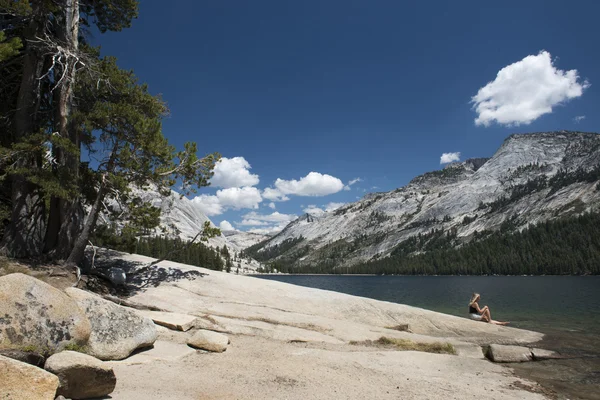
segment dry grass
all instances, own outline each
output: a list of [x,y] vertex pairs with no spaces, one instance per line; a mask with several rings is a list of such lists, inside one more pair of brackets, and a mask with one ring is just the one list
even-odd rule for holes
[[351,345],[361,345],[376,346],[391,347],[396,350],[405,351],[417,351],[440,354],[448,354],[455,355],[457,354],[456,350],[452,344],[448,343],[434,342],[430,343],[416,342],[406,339],[400,339],[394,338],[382,337],[375,341],[366,340],[361,342],[353,341],[350,342]]

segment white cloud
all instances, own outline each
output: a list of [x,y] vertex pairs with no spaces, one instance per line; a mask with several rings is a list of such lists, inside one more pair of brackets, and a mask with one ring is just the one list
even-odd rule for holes
[[298,216],[291,214],[286,214],[280,213],[276,211],[270,214],[260,214],[253,211],[242,216],[246,219],[251,219],[259,221],[271,222],[273,223],[280,222],[284,222],[288,223],[296,219]]
[[275,209],[276,207],[275,203],[274,202],[270,202],[268,205],[271,209]]
[[587,117],[584,115],[580,116],[577,116],[573,118],[573,121],[576,123],[578,123],[585,119]]
[[199,195],[201,196],[194,197],[191,201],[196,204],[202,213],[208,216],[213,216],[223,214],[224,210],[217,197],[213,195]]
[[340,179],[329,175],[316,172],[311,172],[307,175],[299,180],[283,180],[279,178],[276,180],[274,185],[276,190],[283,195],[291,194],[301,196],[323,196],[339,192],[343,189],[344,185]]
[[553,107],[574,98],[580,97],[590,85],[588,81],[580,82],[577,70],[562,71],[554,67],[549,52],[543,51],[536,55],[530,55],[521,60],[503,68],[498,73],[495,80],[482,87],[472,99],[473,106],[478,115],[475,121],[476,125],[488,126],[495,122],[502,125],[517,126],[521,124],[529,124],[541,116],[552,112]]
[[306,213],[314,215],[318,215],[327,212],[333,211],[341,207],[347,203],[337,202],[331,202],[326,205],[321,208],[322,207],[318,207],[315,205],[309,205],[305,208],[302,210]]
[[441,157],[440,158],[440,164],[445,164],[453,162],[460,161],[460,157],[461,153],[459,152],[453,152],[451,153],[443,153]]
[[308,205],[307,207],[303,209],[303,212],[308,214],[317,215],[321,214],[325,212],[324,210],[320,208],[315,205]]
[[280,232],[281,231],[288,225],[286,224],[278,224],[280,225],[276,225],[264,228],[255,228],[248,230],[248,232],[266,235],[273,235]]
[[283,214],[278,212],[274,212],[270,214],[260,214],[256,212],[250,212],[242,216],[244,217],[243,221],[236,224],[247,226],[258,226],[261,228],[251,228],[248,232],[264,234],[273,234],[278,232],[285,228],[289,223],[297,218],[297,216],[292,214]]
[[260,202],[262,202],[262,198],[259,190],[253,187],[234,188],[221,189],[217,191],[215,195],[201,195],[192,199],[192,202],[196,203],[202,212],[208,216],[220,215],[227,209],[240,209],[245,208],[254,209],[258,208]]
[[290,200],[289,199],[289,198],[278,190],[273,188],[267,187],[269,188],[264,189],[262,195],[265,198],[269,200],[281,202]]
[[219,228],[223,231],[228,231],[235,230],[231,223],[230,224],[227,220],[223,220],[219,225]]
[[235,209],[250,208],[257,208],[262,199],[260,192],[257,188],[251,187],[247,187],[237,188],[233,187],[233,188],[222,189],[217,191],[216,196],[221,204],[226,207]]
[[349,183],[342,188],[346,191],[352,190],[351,189],[350,187],[356,183],[363,181],[360,177],[353,179],[348,182]]
[[212,186],[224,188],[236,188],[248,186],[256,186],[259,182],[259,176],[255,174],[251,174],[249,171],[251,167],[244,157],[240,157],[228,158],[224,157],[216,163],[214,170],[214,174],[210,181]]

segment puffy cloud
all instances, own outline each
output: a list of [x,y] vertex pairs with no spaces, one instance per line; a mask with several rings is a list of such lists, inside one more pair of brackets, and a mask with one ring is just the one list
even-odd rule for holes
[[251,219],[259,221],[272,222],[272,223],[279,222],[284,222],[288,223],[296,219],[298,216],[291,214],[286,214],[280,213],[276,211],[270,214],[260,214],[253,211],[242,216],[246,219]]
[[273,235],[278,233],[283,230],[286,226],[288,224],[281,224],[277,225],[274,225],[269,227],[261,228],[255,228],[248,230],[248,232],[253,233],[267,235]]
[[281,202],[290,200],[289,199],[289,198],[277,189],[276,189],[269,187],[265,189],[264,188],[262,195],[265,198],[269,200]]
[[254,209],[258,208],[259,204],[262,200],[262,198],[259,190],[253,187],[244,187],[240,188],[230,188],[218,190],[215,195],[201,195],[191,199],[200,209],[202,212],[208,216],[220,215],[227,209],[238,209],[247,208]]
[[264,234],[272,234],[277,233],[286,227],[289,223],[297,218],[297,216],[292,214],[283,214],[278,212],[274,212],[270,214],[260,214],[256,212],[250,212],[242,216],[243,220],[238,225],[261,227],[259,228],[251,228],[248,232]]
[[265,221],[261,221],[254,219],[243,219],[242,222],[237,223],[238,225],[247,226],[262,226],[269,225],[270,223]]
[[453,162],[460,161],[460,152],[453,152],[451,153],[443,153],[441,157],[440,158],[440,164],[445,164]]
[[221,215],[224,211],[224,210],[217,197],[213,195],[199,195],[201,196],[194,197],[191,201],[196,204],[202,213],[208,216]]
[[235,209],[250,208],[257,208],[262,199],[260,191],[256,188],[252,187],[247,187],[237,188],[233,187],[233,188],[222,189],[217,191],[216,196],[221,204],[226,207]]
[[347,185],[346,185],[342,188],[347,191],[351,190],[351,186],[355,184],[356,183],[363,181],[360,177],[357,177],[357,178],[350,180]]
[[307,207],[303,209],[303,212],[309,214],[316,215],[321,214],[325,212],[324,210],[320,208],[315,205],[308,205]]
[[284,180],[279,178],[276,180],[274,185],[276,190],[283,195],[287,195],[289,194],[301,196],[323,196],[339,192],[343,189],[344,185],[340,179],[329,175],[316,172],[311,172],[307,175],[299,180]]
[[228,231],[235,230],[231,223],[230,224],[227,220],[223,220],[219,225],[219,228],[223,231]]
[[274,202],[270,202],[268,205],[271,209],[275,209],[276,207],[275,203]]
[[536,55],[530,55],[521,60],[503,68],[498,73],[495,80],[482,87],[472,99],[473,106],[478,115],[475,121],[476,125],[488,126],[495,122],[502,125],[517,126],[521,124],[529,124],[541,116],[552,112],[553,107],[574,98],[580,97],[590,85],[588,81],[580,82],[577,70],[562,71],[556,68],[553,64],[550,53],[543,51]]
[[318,215],[327,212],[333,211],[341,207],[347,203],[337,202],[331,202],[321,208],[316,206],[317,205],[309,205],[305,208],[303,210],[304,212],[309,214]]
[[573,118],[573,121],[576,123],[578,123],[585,119],[587,117],[584,115],[580,116],[577,116]]
[[244,157],[240,157],[228,158],[224,157],[216,163],[214,170],[214,174],[210,181],[212,186],[224,188],[236,188],[248,186],[249,187],[257,185],[259,182],[259,176],[255,174],[251,174],[249,170],[251,167]]

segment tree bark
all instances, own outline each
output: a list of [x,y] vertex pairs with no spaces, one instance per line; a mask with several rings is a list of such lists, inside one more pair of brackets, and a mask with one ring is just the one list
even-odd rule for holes
[[[61,174],[60,179],[68,179],[73,184],[77,184],[80,160],[79,156],[80,140],[78,131],[69,120],[73,98],[73,88],[75,81],[77,59],[67,59],[66,65],[55,70],[55,79],[61,81],[54,90],[53,102],[54,106],[54,129],[61,137],[69,139],[76,149],[76,153],[70,152],[59,146],[55,146],[53,153],[59,170]],[[55,259],[65,259],[74,247],[75,238],[82,228],[83,214],[79,198],[67,199],[52,196],[50,203],[50,212],[46,234],[44,251],[49,253]],[[64,2],[56,31],[56,36],[58,43],[74,55],[78,53],[79,15],[79,0],[63,0]]]
[[106,192],[106,185],[105,181],[107,173],[103,177],[102,181],[98,190],[97,196],[84,224],[81,232],[76,239],[73,247],[66,261],[66,265],[76,265],[80,264],[84,257],[86,247],[91,233],[95,227],[101,208],[103,199]]
[[[16,174],[11,177],[11,200],[12,206],[10,222],[6,229],[0,248],[8,255],[19,258],[36,256],[40,255],[43,248],[45,221],[45,206],[39,187],[29,182],[24,174]],[[24,35],[27,46],[23,63],[23,73],[20,85],[14,124],[15,130],[15,141],[19,142],[31,135],[38,129],[39,122],[37,116],[41,99],[40,80],[45,57],[38,45],[34,43],[37,37],[41,37],[45,28],[46,17],[42,2],[33,2],[32,17]],[[17,160],[17,168],[35,170],[41,168],[41,157],[33,155],[27,155]]]

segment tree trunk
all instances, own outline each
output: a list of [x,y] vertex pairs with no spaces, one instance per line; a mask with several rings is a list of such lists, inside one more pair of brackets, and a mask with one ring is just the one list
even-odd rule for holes
[[[59,146],[55,146],[53,150],[61,180],[69,180],[71,184],[76,185],[79,171],[79,151],[80,145],[79,132],[69,121],[73,99],[73,87],[75,82],[76,66],[76,59],[69,59],[65,67],[57,68],[55,72],[55,80],[61,79],[61,83],[55,88],[53,97],[54,109],[54,129],[62,138],[67,138],[75,145],[76,153],[70,152]],[[46,234],[44,251],[49,253],[54,259],[63,259],[67,257],[73,248],[75,238],[82,228],[83,214],[79,199],[66,199],[52,196],[50,203],[50,214]],[[74,55],[78,53],[79,11],[79,0],[64,0],[56,32],[56,36],[58,43]]]
[[[38,187],[28,181],[23,174],[16,174],[11,177],[11,198],[12,206],[10,222],[6,229],[1,246],[3,251],[11,256],[20,258],[40,255],[44,245],[45,210],[43,198]],[[39,122],[37,116],[41,98],[40,85],[40,79],[45,57],[43,52],[32,40],[43,34],[45,28],[46,16],[41,2],[33,2],[32,18],[24,34],[27,47],[23,63],[23,73],[20,85],[14,124],[15,130],[15,142],[21,141],[37,131]],[[33,170],[41,168],[41,158],[34,155],[27,155],[17,160],[17,168]]]
[[106,173],[100,185],[95,201],[84,224],[83,229],[74,242],[74,246],[67,259],[66,264],[69,265],[76,265],[80,264],[84,257],[85,249],[89,240],[89,237],[95,226],[100,212],[106,189],[105,179],[106,177]]

